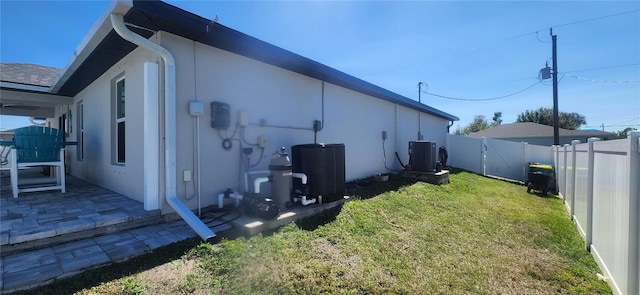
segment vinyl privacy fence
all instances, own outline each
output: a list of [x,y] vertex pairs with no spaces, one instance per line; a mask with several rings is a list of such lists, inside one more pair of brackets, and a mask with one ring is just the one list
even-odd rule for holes
[[571,216],[585,240],[585,248],[591,252],[615,294],[640,294],[640,248],[640,204],[639,200],[640,184],[640,132],[631,132],[626,140],[599,141],[591,138],[587,144],[576,141],[561,147],[553,147],[560,193]]
[[640,132],[630,132],[627,139],[606,141],[591,138],[587,144],[575,141],[570,145],[548,147],[491,139],[451,135],[447,135],[448,165],[484,175],[523,181],[527,180],[529,162],[553,164],[556,173],[557,187],[566,207],[584,239],[586,250],[591,252],[615,294],[640,294],[640,150]]
[[515,142],[485,138],[477,138],[447,134],[448,165],[486,176],[491,176],[521,181],[526,181],[528,172],[528,163],[536,163],[553,164],[553,152],[552,147],[532,145],[522,142]]

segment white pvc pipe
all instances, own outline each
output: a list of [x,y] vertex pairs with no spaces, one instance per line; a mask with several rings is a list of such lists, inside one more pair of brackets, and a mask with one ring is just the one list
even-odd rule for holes
[[245,192],[249,191],[248,184],[248,176],[251,175],[259,174],[268,175],[270,174],[270,170],[258,170],[254,171],[249,171],[245,172],[244,177],[244,186],[245,184],[244,190]]
[[305,206],[316,203],[316,198],[313,198],[309,200],[308,201],[306,196],[302,196],[301,203],[304,207]]
[[259,177],[261,178],[257,178],[254,182],[254,193],[259,194],[260,192],[260,186],[261,184],[269,181],[269,178],[267,177]]
[[196,174],[195,181],[197,181],[197,193],[196,191],[198,202],[198,216],[201,216],[201,191],[200,164],[200,131],[199,116],[196,116],[196,170]]
[[[235,200],[235,207],[238,207],[240,202],[243,198],[243,195],[241,194],[236,193],[232,193],[228,196],[231,198]],[[224,202],[223,200],[225,196],[225,193],[220,193],[218,196],[218,208],[222,209],[224,206]]]
[[303,184],[307,184],[307,175],[303,173],[292,173],[292,177],[300,178],[302,183]]
[[210,229],[196,216],[178,199],[176,189],[176,153],[175,149],[176,145],[176,97],[175,86],[176,80],[175,65],[175,61],[172,54],[165,48],[129,30],[126,26],[122,15],[111,13],[110,18],[113,27],[117,34],[127,41],[152,51],[160,55],[164,63],[165,128],[165,198],[168,203],[181,217],[203,240],[208,241],[216,237],[215,233]]
[[235,199],[235,205],[236,209],[238,206],[239,208],[240,202],[243,198],[243,196],[242,194],[232,193],[230,194],[230,198]]
[[218,208],[221,209],[225,206],[224,205],[223,200],[225,195],[224,193],[220,193],[219,195],[218,193]]

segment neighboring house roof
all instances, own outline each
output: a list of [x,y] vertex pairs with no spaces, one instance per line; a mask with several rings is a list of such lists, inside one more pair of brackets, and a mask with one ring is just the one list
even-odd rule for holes
[[171,5],[160,1],[135,1],[129,2],[116,2],[101,18],[78,48],[72,60],[53,87],[52,93],[67,96],[74,96],[86,87],[122,58],[135,49],[137,46],[122,39],[110,26],[109,14],[112,10],[123,14],[125,22],[130,25],[131,30],[147,38],[155,31],[164,31],[227,51],[333,84],[452,121],[458,121],[458,117],[423,104],[342,72],[320,63],[273,45]]
[[51,87],[54,83],[60,74],[61,70],[57,68],[25,63],[0,63],[0,81],[32,86]]
[[[553,137],[554,135],[553,127],[545,125],[529,122],[522,123],[501,124],[481,131],[468,134],[467,136],[479,138],[483,137],[492,138],[534,138]],[[571,130],[559,128],[559,137],[575,137],[586,138],[590,137],[611,138],[615,135],[609,132],[589,130],[590,131],[580,130]]]

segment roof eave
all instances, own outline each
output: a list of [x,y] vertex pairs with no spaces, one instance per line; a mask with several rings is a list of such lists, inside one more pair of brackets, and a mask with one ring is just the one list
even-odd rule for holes
[[49,93],[51,89],[50,87],[23,84],[10,82],[2,81],[0,81],[0,89],[13,89],[23,91],[34,92],[45,93]]
[[[84,75],[78,76],[76,72],[96,62],[102,63],[99,67],[103,72],[106,66],[104,62],[113,62],[115,57],[110,61],[103,60],[97,61],[93,55],[97,51],[103,51],[101,45],[106,38],[114,41],[109,15],[113,13],[124,15],[127,22],[144,27],[157,26],[153,30],[166,31],[205,44],[294,72],[366,94],[450,121],[459,121],[458,117],[423,104],[315,61],[240,32],[211,21],[189,12],[160,1],[148,1],[120,0],[111,3],[110,7],[98,20],[87,34],[84,40],[80,43],[70,61],[52,87],[51,92],[72,96],[83,88],[90,77]],[[119,54],[126,54],[136,46],[129,47],[120,44]],[[149,20],[154,17],[159,17],[163,25]],[[133,16],[142,12],[144,17]]]
[[50,91],[52,93],[56,93],[64,86],[67,81],[93,52],[112,29],[110,18],[110,13],[125,14],[134,6],[132,0],[118,0],[111,2],[109,7],[98,19],[91,28],[84,38],[76,48],[70,60],[63,70],[58,78],[53,84]]

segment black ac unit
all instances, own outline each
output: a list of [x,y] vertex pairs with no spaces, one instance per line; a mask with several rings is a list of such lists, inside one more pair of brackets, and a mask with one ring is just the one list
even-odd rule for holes
[[427,141],[409,141],[409,163],[413,171],[422,172],[436,172],[436,143]]

